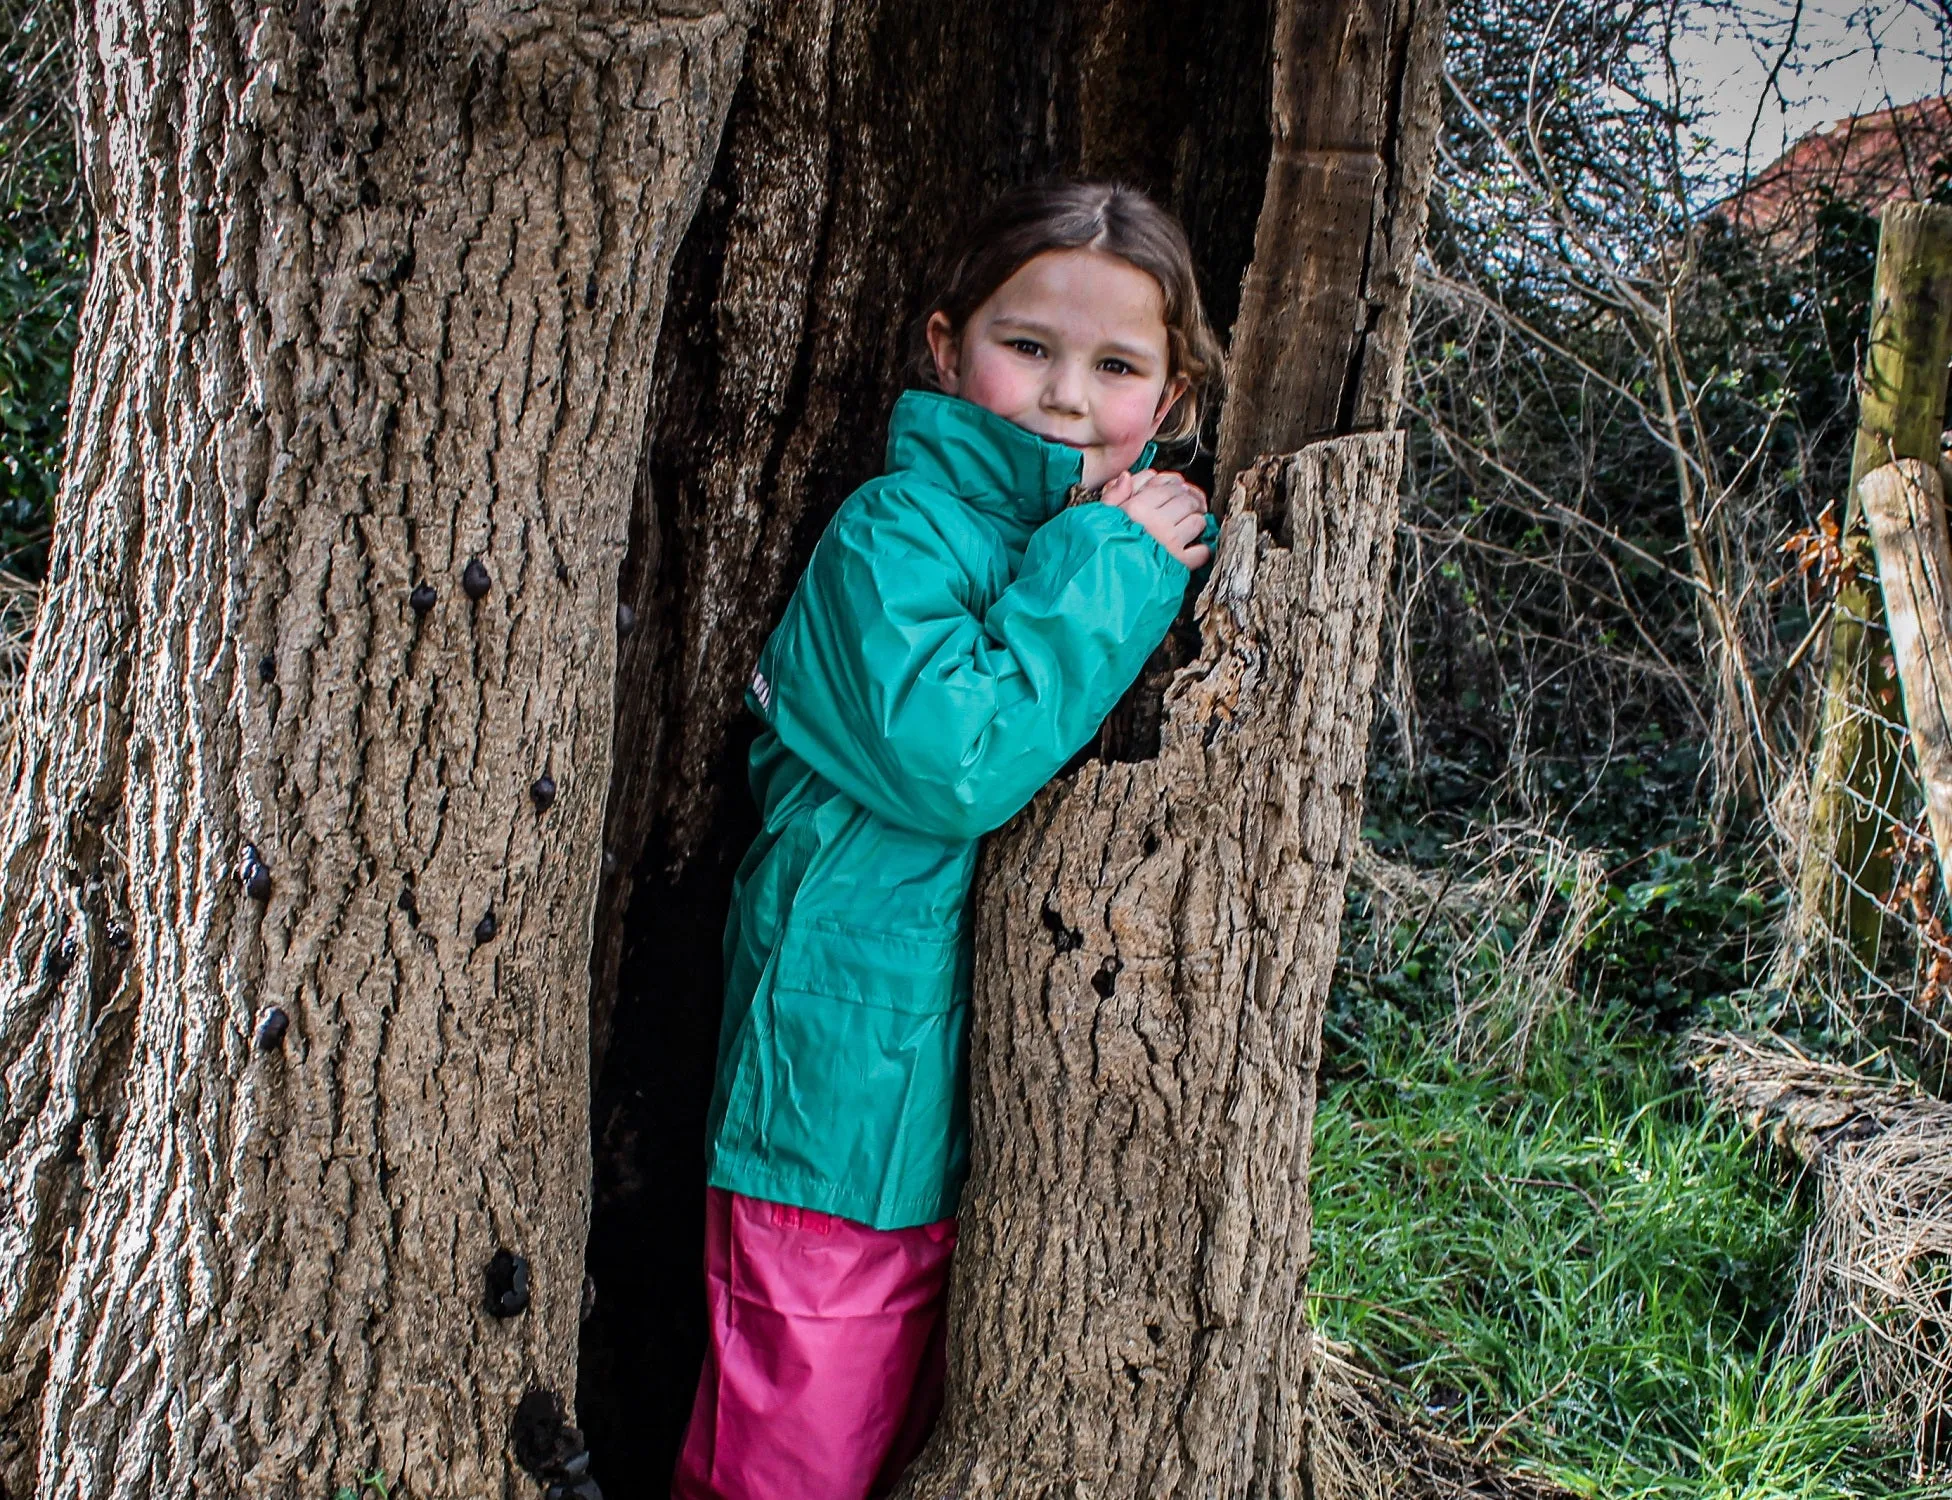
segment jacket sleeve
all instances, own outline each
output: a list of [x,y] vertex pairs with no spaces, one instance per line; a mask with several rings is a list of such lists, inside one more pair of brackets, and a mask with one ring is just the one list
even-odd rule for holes
[[851,499],[821,542],[781,625],[763,654],[753,696],[784,744],[848,796],[891,823],[943,838],[972,839],[1007,822],[1088,740],[1166,634],[1183,598],[1189,572],[1122,510],[1096,503],[1067,507],[1032,536],[1016,578],[980,613],[966,600],[971,588],[928,508],[911,497],[866,491]]

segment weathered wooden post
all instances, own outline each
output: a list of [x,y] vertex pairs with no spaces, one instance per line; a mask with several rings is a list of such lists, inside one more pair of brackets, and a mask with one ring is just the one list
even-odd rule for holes
[[1823,695],[1820,736],[1811,782],[1808,823],[1801,852],[1796,950],[1803,956],[1826,933],[1842,938],[1864,964],[1874,959],[1882,930],[1882,901],[1890,886],[1889,836],[1901,768],[1896,735],[1897,693],[1888,657],[1883,605],[1860,513],[1857,485],[1870,471],[1899,458],[1937,464],[1944,418],[1947,367],[1952,358],[1952,208],[1897,202],[1883,214],[1845,531],[1846,545],[1857,557],[1858,575],[1838,588]]
[[1952,737],[1952,539],[1948,538],[1944,488],[1937,468],[1915,460],[1905,459],[1873,469],[1859,484],[1857,495],[1874,545],[1883,604],[1914,757],[1925,799],[1929,823],[1946,889],[1952,886]]

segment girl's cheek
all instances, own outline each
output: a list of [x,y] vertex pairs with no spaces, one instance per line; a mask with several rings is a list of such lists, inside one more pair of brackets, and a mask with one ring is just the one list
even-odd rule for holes
[[1158,425],[1158,403],[1160,392],[1150,391],[1134,394],[1120,401],[1111,414],[1111,424],[1117,428],[1114,441],[1141,446],[1152,437]]
[[1027,383],[1000,361],[978,359],[967,370],[961,394],[974,404],[1001,415],[1013,416],[1026,405],[1023,388]]

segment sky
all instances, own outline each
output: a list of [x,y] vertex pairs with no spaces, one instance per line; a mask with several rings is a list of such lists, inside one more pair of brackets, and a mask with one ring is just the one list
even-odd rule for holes
[[[1951,91],[1941,65],[1944,13],[1936,0],[1804,0],[1737,0],[1736,8],[1701,6],[1688,13],[1692,18],[1676,49],[1684,87],[1696,93],[1706,113],[1701,127],[1716,145],[1735,155],[1735,168],[1753,128],[1750,168],[1758,171],[1804,134],[1842,117]],[[1794,18],[1799,45],[1778,77],[1778,91],[1769,91],[1768,80]]]

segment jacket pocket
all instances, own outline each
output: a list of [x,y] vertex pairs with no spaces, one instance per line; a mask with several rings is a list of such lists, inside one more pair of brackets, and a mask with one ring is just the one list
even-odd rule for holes
[[940,1015],[952,1010],[967,991],[967,958],[960,937],[897,932],[822,919],[789,919],[779,948],[776,985],[781,989],[916,1015]]

